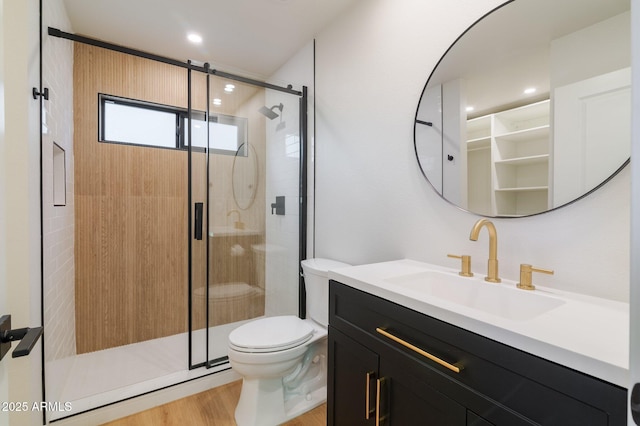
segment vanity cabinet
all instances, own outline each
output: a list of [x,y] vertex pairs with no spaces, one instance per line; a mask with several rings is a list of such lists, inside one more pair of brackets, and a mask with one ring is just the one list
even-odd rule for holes
[[549,198],[550,107],[549,100],[539,102],[468,120],[467,129],[468,188],[470,209],[491,215],[508,216],[519,216],[548,210]]
[[529,354],[332,280],[330,286],[328,412],[328,425],[472,425],[476,426],[561,425],[626,425],[626,390],[579,372]]
[[398,358],[392,352],[381,359],[380,355],[332,327],[329,337],[330,356],[329,369],[333,392],[329,405],[330,418],[328,425],[372,425],[392,423],[402,425],[466,425],[466,408],[440,393],[423,377],[420,366],[412,363],[410,359]]

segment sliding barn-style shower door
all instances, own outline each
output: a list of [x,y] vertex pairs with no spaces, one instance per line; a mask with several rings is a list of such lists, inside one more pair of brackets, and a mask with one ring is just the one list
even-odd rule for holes
[[305,92],[276,86],[69,32],[64,3],[54,0],[42,2],[42,89],[48,87],[50,98],[42,102],[42,157],[43,257],[42,308],[46,337],[43,360],[46,400],[69,402],[72,410],[47,412],[47,421],[59,420],[229,368],[226,358],[227,334],[241,323],[260,316],[299,313],[299,258],[304,255],[304,198],[304,118]]
[[301,212],[304,200],[300,193],[302,131],[300,110],[304,96],[292,90],[266,85],[232,76],[190,71],[189,84],[189,109],[182,125],[188,150],[189,190],[189,227],[190,367],[226,368],[228,334],[240,325],[257,317],[299,313],[299,275]]

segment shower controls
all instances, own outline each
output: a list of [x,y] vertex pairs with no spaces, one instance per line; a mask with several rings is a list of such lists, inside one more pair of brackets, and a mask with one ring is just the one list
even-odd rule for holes
[[271,214],[273,215],[275,210],[275,215],[285,215],[285,197],[283,196],[276,196],[276,202],[271,204]]
[[35,345],[37,341],[43,332],[43,327],[25,328],[11,330],[11,315],[5,315],[0,318],[0,359],[2,359],[9,351],[11,347],[11,342],[20,340],[21,341],[13,352],[12,355],[13,358],[25,356],[29,354]]

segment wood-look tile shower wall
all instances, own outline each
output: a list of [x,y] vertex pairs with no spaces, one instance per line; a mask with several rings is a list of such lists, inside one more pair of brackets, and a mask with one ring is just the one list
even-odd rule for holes
[[[76,270],[76,317],[77,353],[83,353],[179,333],[187,331],[187,285],[188,263],[187,238],[187,152],[178,150],[136,147],[98,142],[98,93],[102,93],[187,108],[187,70],[176,67],[77,43],[75,47],[74,70],[74,130],[76,235],[75,240]],[[193,107],[203,110],[206,102],[203,75],[194,72],[194,85],[202,85],[203,90],[194,90]]]

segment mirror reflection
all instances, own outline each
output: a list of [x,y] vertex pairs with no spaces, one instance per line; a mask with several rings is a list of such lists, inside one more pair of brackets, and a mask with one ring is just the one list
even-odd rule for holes
[[257,155],[253,146],[247,143],[240,146],[234,158],[232,170],[232,186],[233,198],[236,206],[242,210],[248,209],[253,203],[255,199],[258,183],[258,168]]
[[428,79],[417,109],[414,139],[417,158],[423,174],[444,199],[462,208],[481,215],[497,217],[517,217],[541,213],[570,203],[599,187],[627,163],[630,155],[631,99],[630,17],[629,0],[515,0],[504,4],[469,28],[447,51]]

